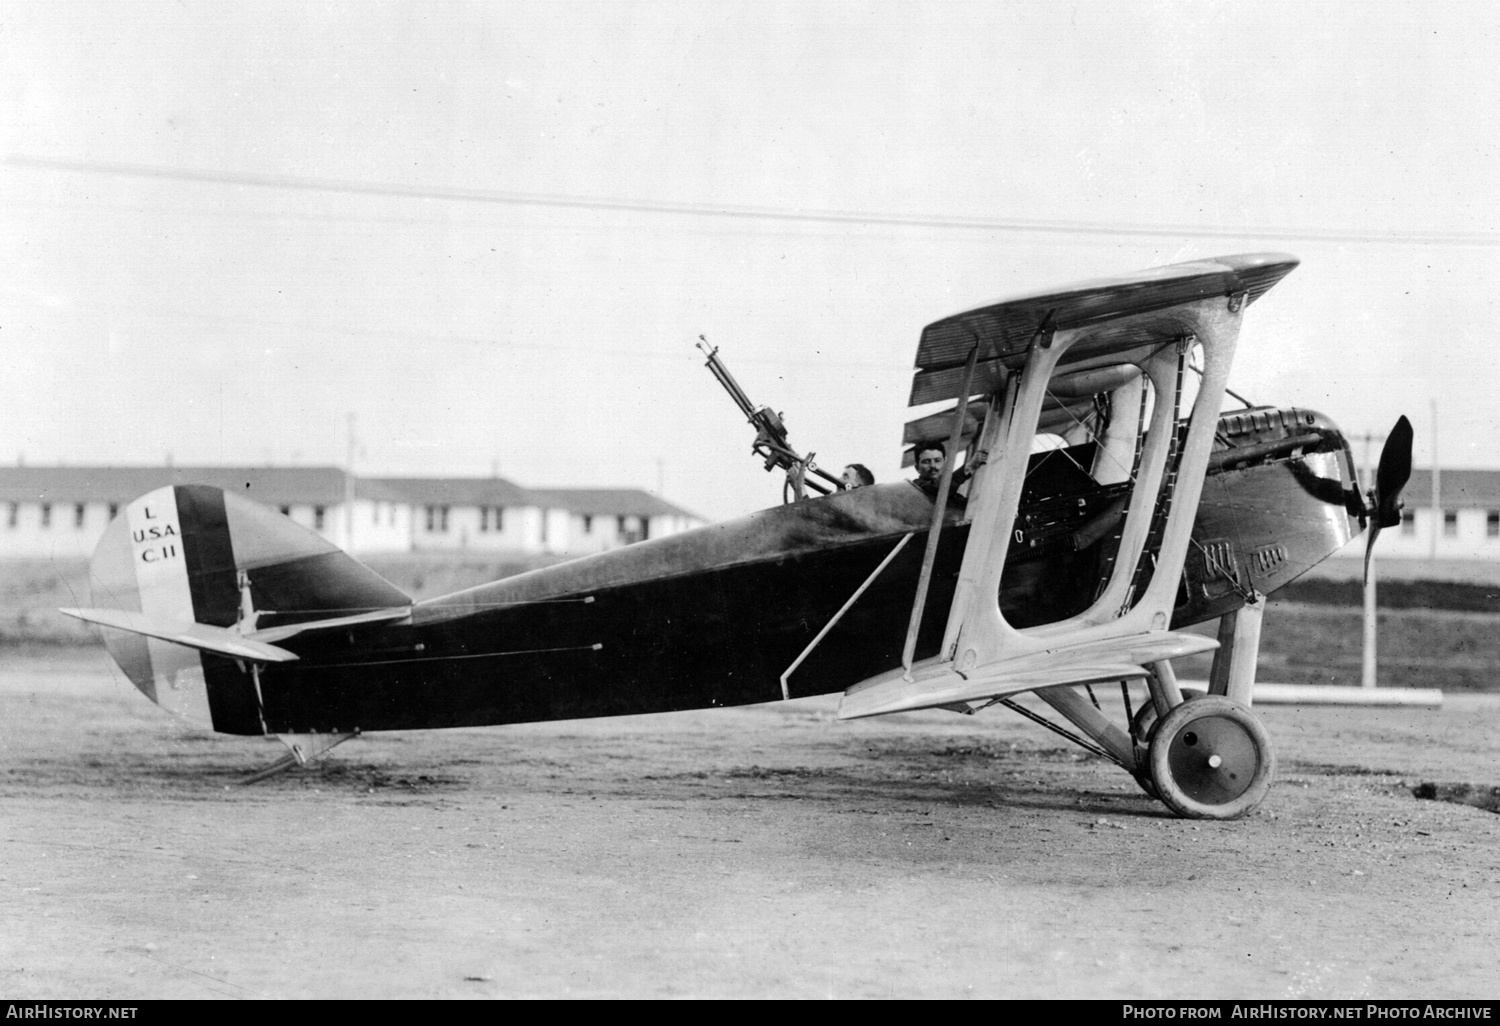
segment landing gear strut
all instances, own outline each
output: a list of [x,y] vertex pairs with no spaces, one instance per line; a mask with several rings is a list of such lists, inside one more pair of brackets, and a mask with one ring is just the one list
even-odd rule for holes
[[[1256,809],[1268,792],[1275,768],[1274,746],[1266,729],[1250,710],[1265,598],[1252,590],[1241,608],[1222,616],[1219,627],[1220,649],[1215,653],[1208,694],[1179,691],[1169,665],[1158,664],[1152,684],[1152,699],[1131,724],[1137,745],[1135,777],[1144,789],[1183,818],[1236,819]],[[1171,691],[1178,691],[1181,701],[1162,701]]]
[[1054,726],[1058,731],[1122,766],[1148,795],[1163,802],[1174,814],[1186,818],[1227,820],[1243,817],[1258,807],[1267,794],[1275,772],[1274,747],[1267,730],[1250,710],[1264,605],[1263,597],[1252,592],[1243,607],[1223,616],[1208,692],[1181,688],[1169,661],[1147,664],[1149,696],[1140,708],[1132,712],[1128,691],[1124,695],[1129,736],[1106,720],[1096,702],[1084,701],[1079,687],[1061,687],[1036,692],[1092,741],[1092,745]]

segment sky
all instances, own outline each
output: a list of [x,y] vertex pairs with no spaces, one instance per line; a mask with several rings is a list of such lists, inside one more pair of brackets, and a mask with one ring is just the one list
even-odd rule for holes
[[693,346],[705,334],[754,402],[783,411],[794,444],[830,469],[862,461],[883,481],[899,476],[905,406],[922,325],[1012,294],[1222,253],[1289,251],[1303,266],[1248,311],[1230,387],[1256,402],[1314,407],[1360,438],[1411,417],[1417,465],[1500,468],[1500,357],[1492,341],[1500,276],[1500,5],[1481,3],[946,2],[144,3],[10,0],[0,15],[0,460],[32,464],[338,464],[370,476],[503,476],[525,486],[639,486],[713,519],[778,503],[782,485],[748,453],[752,434]]

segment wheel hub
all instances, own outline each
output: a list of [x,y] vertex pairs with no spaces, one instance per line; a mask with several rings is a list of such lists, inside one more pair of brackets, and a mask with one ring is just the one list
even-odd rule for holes
[[1234,721],[1216,716],[1202,716],[1185,725],[1170,742],[1168,760],[1173,777],[1184,792],[1195,801],[1217,804],[1239,797],[1250,785],[1257,762],[1257,753],[1254,741],[1246,730]]

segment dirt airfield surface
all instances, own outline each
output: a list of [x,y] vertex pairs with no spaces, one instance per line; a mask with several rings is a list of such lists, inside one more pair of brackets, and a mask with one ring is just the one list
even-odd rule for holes
[[1500,816],[1475,806],[1414,798],[1418,783],[1500,785],[1500,695],[1450,695],[1441,710],[1266,707],[1259,710],[1279,747],[1278,783],[1254,817],[1228,824],[1174,820],[1121,772],[1009,713],[920,713],[841,724],[833,698],[742,709],[457,731],[369,735],[341,746],[324,765],[243,787],[238,782],[283,753],[274,741],[217,737],[179,724],[135,692],[97,649],[0,652],[0,996],[13,999],[571,997],[1495,998],[1500,995]]

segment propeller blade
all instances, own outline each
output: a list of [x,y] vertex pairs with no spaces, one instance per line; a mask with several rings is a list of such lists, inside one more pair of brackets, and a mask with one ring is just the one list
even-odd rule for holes
[[1408,419],[1402,415],[1388,436],[1377,466],[1369,513],[1371,520],[1364,562],[1364,581],[1368,585],[1374,545],[1383,528],[1395,526],[1401,522],[1401,493],[1410,477],[1412,468],[1413,430]]
[[1376,473],[1374,500],[1374,523],[1379,528],[1395,526],[1400,523],[1401,515],[1400,494],[1411,476],[1412,464],[1413,430],[1408,418],[1401,416],[1390,433],[1382,450]]

